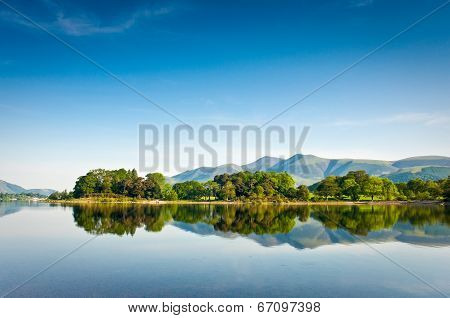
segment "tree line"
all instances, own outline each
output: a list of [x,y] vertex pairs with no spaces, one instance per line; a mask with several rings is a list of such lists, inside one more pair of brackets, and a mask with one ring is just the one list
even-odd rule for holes
[[160,173],[151,173],[146,175],[145,178],[138,176],[136,169],[130,170],[121,169],[115,170],[96,169],[89,172],[85,175],[78,178],[73,191],[69,192],[66,191],[54,193],[48,198],[52,200],[69,200],[74,198],[95,197],[104,197],[119,198],[124,197],[140,199],[153,199],[174,200],[178,199],[176,192],[173,190],[171,185],[166,183],[165,177]]
[[138,176],[137,171],[123,169],[115,170],[95,169],[83,176],[79,177],[72,192],[63,191],[52,194],[48,199],[55,200],[69,200],[73,198],[96,197],[145,199],[175,201],[182,200],[210,201],[215,200],[254,202],[263,201],[272,201],[276,202],[291,201],[326,200],[348,200],[357,201],[363,199],[376,200],[431,200],[448,199],[450,194],[450,178],[437,181],[425,181],[418,179],[412,180],[406,183],[394,183],[388,179],[369,175],[364,171],[351,171],[345,176],[330,176],[309,188],[304,185],[296,186],[293,178],[287,172],[240,172],[233,174],[216,175],[214,179],[206,182],[190,181],[170,185],[161,173],[151,173],[143,177]]
[[231,201],[237,200],[242,201],[278,201],[295,200],[308,201],[310,194],[308,189],[305,185],[295,186],[295,181],[288,173],[264,172],[260,171],[252,173],[247,171],[233,174],[224,174],[215,176],[213,180],[202,183],[195,181],[189,181],[175,184],[173,188],[180,199],[187,199],[198,200],[203,199],[211,201],[212,198],[220,200]]
[[26,193],[14,194],[4,193],[0,193],[0,201],[11,201],[15,200],[22,201],[27,201],[31,200],[35,198],[38,198],[43,199],[47,197],[45,196],[40,194],[34,193]]
[[374,176],[369,176],[364,170],[359,171],[351,171],[345,176],[330,176],[312,186],[315,195],[318,199],[325,200],[331,199],[338,200],[342,200],[349,199],[353,201],[357,201],[363,198],[372,200],[376,199],[383,200],[438,200],[444,199],[448,201],[450,196],[450,177],[437,181],[415,179],[405,182],[394,184],[390,179]]

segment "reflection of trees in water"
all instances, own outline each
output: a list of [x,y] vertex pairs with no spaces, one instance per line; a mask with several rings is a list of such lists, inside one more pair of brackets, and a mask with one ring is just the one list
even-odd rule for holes
[[215,223],[212,224],[216,230],[227,232],[236,232],[242,234],[267,234],[286,233],[290,232],[295,225],[295,219],[307,220],[309,216],[309,209],[306,207],[298,208],[282,206],[269,206],[265,205],[251,206],[235,206],[227,205],[218,207],[217,206]]
[[133,235],[137,228],[144,226],[145,230],[154,232],[161,231],[165,223],[171,219],[171,213],[167,208],[163,207],[162,208],[149,206],[129,205],[88,204],[86,205],[77,205],[73,207],[73,214],[75,221],[78,226],[84,228],[88,233],[99,234],[110,233],[120,235],[129,234]]
[[426,225],[441,224],[450,225],[450,211],[447,207],[435,205],[423,206],[391,205],[375,205],[373,206],[315,206],[312,210],[311,216],[318,220],[326,227],[332,229],[342,228],[348,230],[351,234],[365,235],[369,232],[392,228],[397,222],[406,222],[417,227],[421,227]]
[[145,230],[154,232],[162,229],[165,223],[171,220],[192,224],[203,223],[213,225],[216,230],[227,232],[235,232],[243,234],[257,233],[262,234],[287,233],[294,227],[296,218],[305,221],[309,218],[309,209],[300,209],[292,207],[287,208],[268,206],[243,206],[221,205],[167,205],[155,206],[145,205],[88,204],[84,205],[74,205],[73,214],[76,224],[90,233],[97,234],[111,233],[120,235],[129,234],[133,235],[139,227],[145,226]]
[[146,231],[156,232],[161,231],[165,224],[172,220],[190,224],[203,223],[212,225],[216,231],[240,233],[246,235],[253,233],[258,234],[266,234],[289,233],[293,228],[297,221],[306,222],[310,216],[319,221],[326,227],[330,229],[344,228],[352,234],[365,235],[369,232],[392,228],[397,222],[408,222],[414,226],[420,227],[425,225],[440,224],[450,225],[450,212],[448,208],[443,206],[403,206],[399,205],[375,206],[305,206],[241,205],[150,205],[128,204],[87,204],[73,206],[73,214],[76,224],[90,233],[97,234],[110,233],[120,235],[129,234],[133,235],[137,228],[144,227]]

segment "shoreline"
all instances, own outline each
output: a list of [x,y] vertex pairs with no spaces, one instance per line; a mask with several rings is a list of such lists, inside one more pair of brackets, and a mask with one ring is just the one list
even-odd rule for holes
[[255,202],[231,201],[189,201],[181,200],[171,201],[149,200],[122,200],[112,201],[93,199],[77,199],[73,200],[44,200],[39,202],[43,202],[57,204],[131,204],[154,205],[281,205],[304,206],[311,205],[309,206],[326,205],[447,205],[449,202],[439,201],[321,201],[313,202],[309,201],[287,202],[273,202],[269,201]]

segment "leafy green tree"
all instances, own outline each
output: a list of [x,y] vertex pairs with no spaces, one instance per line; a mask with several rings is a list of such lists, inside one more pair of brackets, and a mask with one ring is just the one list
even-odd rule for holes
[[145,179],[143,182],[145,197],[148,199],[158,199],[162,197],[162,190],[165,184],[165,178],[160,173],[150,173],[152,174],[147,174]]
[[231,200],[235,198],[236,196],[235,188],[231,181],[227,181],[223,187],[222,189],[221,196],[226,200]]
[[437,199],[443,195],[443,189],[442,189],[440,184],[437,182],[431,180],[427,180],[426,182],[425,180],[425,186],[430,197],[430,199]]
[[77,198],[89,196],[89,195],[94,193],[95,192],[96,182],[97,181],[95,177],[91,172],[86,175],[78,178],[74,188],[74,194]]
[[159,185],[161,189],[163,188],[166,183],[166,180],[163,174],[159,173],[150,173],[146,175],[147,180],[148,179],[151,179]]
[[50,200],[69,200],[73,199],[73,192],[67,192],[67,190],[65,190],[61,192],[55,192],[51,194],[48,198]]
[[308,201],[310,196],[310,193],[307,186],[305,185],[301,185],[297,187],[296,192],[296,199],[302,201]]
[[346,176],[346,178],[350,178],[354,179],[359,186],[361,190],[361,192],[364,188],[364,187],[369,180],[369,176],[366,171],[362,170],[357,170],[359,171],[350,171]]
[[399,193],[398,197],[403,200],[407,200],[411,198],[413,195],[412,191],[409,190],[407,184],[408,183],[401,182],[396,184],[396,187]]
[[226,182],[227,181],[230,179],[230,175],[226,173],[225,174],[219,175],[217,175],[215,176],[213,181],[215,182],[221,186],[223,186]]
[[282,173],[275,174],[273,175],[274,183],[274,187],[277,192],[283,195],[287,194],[289,189],[293,188],[295,186],[295,182],[291,176],[286,172],[282,172]]
[[146,193],[145,182],[144,184],[144,179],[139,177],[135,177],[127,186],[127,192],[130,197],[137,198],[144,198]]
[[162,196],[163,200],[170,201],[174,201],[178,199],[178,197],[176,191],[173,190],[171,185],[169,184],[165,184],[162,189]]
[[211,197],[214,196],[214,197],[216,196],[219,189],[219,184],[211,180],[210,180],[206,182],[205,182],[204,186],[206,191],[207,197],[208,195],[208,200],[211,201]]
[[375,196],[382,194],[383,187],[383,183],[381,179],[377,177],[371,176],[366,184],[365,189],[365,194],[371,197],[372,202],[373,201]]
[[204,186],[200,182],[194,181],[187,181],[182,183],[178,183],[173,186],[173,190],[177,193],[178,198],[184,200],[200,200],[204,195],[205,197],[205,190]]
[[[57,193],[52,196],[59,199],[73,196],[77,198],[93,196],[125,196],[135,198],[158,199],[162,198],[168,200],[176,197],[185,200],[200,200],[207,196],[209,201],[213,196],[225,200],[267,200],[281,202],[287,199],[296,200],[309,200],[308,188],[301,186],[295,189],[295,183],[291,176],[284,172],[282,173],[259,171],[254,173],[246,171],[233,174],[225,174],[216,176],[213,181],[208,181],[203,184],[196,181],[192,181],[176,184],[172,188],[166,184],[165,177],[159,173],[153,173],[147,174],[145,179],[138,176],[137,171],[121,169],[115,170],[96,169],[89,171],[86,175],[79,177],[75,185],[73,193]],[[385,200],[391,200],[395,198],[403,200],[434,200],[448,198],[448,178],[440,181],[424,181],[419,179],[411,180],[406,183],[393,184],[390,180],[369,175],[363,170],[350,172],[345,176],[329,176],[317,184],[314,191],[317,197],[342,199],[348,197],[355,201],[359,199],[362,194],[368,195],[374,200],[375,196],[382,195]]]
[[112,177],[109,175],[105,175],[101,184],[101,193],[112,193]]
[[397,188],[394,183],[390,180],[386,178],[381,178],[382,182],[382,193],[384,200],[391,200],[399,196],[397,195],[399,194]]
[[450,201],[450,177],[448,177],[442,184],[442,190],[445,201]]
[[335,176],[329,176],[322,180],[317,188],[316,193],[320,196],[326,198],[327,202],[330,197],[336,197],[339,193],[339,189],[340,191],[337,181],[337,177]]
[[443,182],[428,181],[424,181],[420,179],[414,179],[409,181],[405,184],[399,184],[397,185],[400,190],[408,199],[415,200],[429,200],[433,199],[435,200],[440,198],[443,194]]
[[259,199],[261,199],[265,197],[265,190],[263,186],[259,185],[257,185],[254,190],[255,197]]
[[358,201],[361,193],[361,187],[356,181],[354,178],[346,178],[343,180],[342,187],[342,193],[347,196],[348,196],[354,201]]

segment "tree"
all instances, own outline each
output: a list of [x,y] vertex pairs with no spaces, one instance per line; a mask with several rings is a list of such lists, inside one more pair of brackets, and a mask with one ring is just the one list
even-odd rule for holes
[[135,179],[131,180],[130,181],[127,185],[127,193],[130,197],[137,198],[141,198],[145,197],[146,193],[146,189],[147,190],[145,186],[144,179],[140,177],[136,177]]
[[67,190],[65,190],[61,192],[55,192],[51,194],[48,198],[50,200],[68,200],[73,199],[73,192],[67,192]]
[[382,181],[380,178],[373,176],[371,176],[366,184],[365,190],[365,194],[369,195],[370,196],[372,201],[374,200],[374,196],[379,195],[382,193],[383,182]]
[[289,189],[294,187],[295,186],[295,182],[291,176],[286,172],[281,172],[283,173],[272,173],[272,174],[274,181],[274,187],[279,194],[285,195],[287,194]]
[[345,195],[350,197],[352,201],[358,201],[361,193],[361,187],[356,181],[354,178],[345,178],[342,185],[342,193]]
[[144,182],[144,187],[145,197],[149,199],[158,199],[162,197],[162,188],[164,187],[165,183],[165,178],[160,173],[152,173],[146,175],[146,178]]
[[197,181],[187,181],[182,183],[178,183],[173,186],[173,190],[177,193],[178,198],[184,200],[200,200],[205,194],[205,190],[204,185]]
[[[95,169],[78,178],[73,192],[58,192],[52,195],[49,199],[62,200],[73,197],[77,198],[93,196],[124,196],[137,198],[174,200],[178,198],[184,200],[200,200],[207,196],[209,201],[214,196],[223,200],[260,200],[283,201],[287,199],[296,200],[309,200],[309,192],[307,186],[300,186],[296,189],[294,180],[285,172],[281,173],[260,171],[254,173],[247,171],[231,174],[216,175],[214,180],[203,183],[191,181],[176,184],[172,187],[166,183],[164,175],[157,173],[147,174],[145,179],[139,177],[136,170],[127,170],[123,169],[115,170]],[[449,178],[436,181],[416,179],[403,183],[395,184],[390,180],[369,175],[363,170],[348,172],[346,176],[329,176],[317,184],[314,191],[319,196],[327,199],[334,197],[340,199],[348,196],[354,201],[358,200],[362,194],[369,195],[373,201],[375,196],[382,195],[384,200],[391,200],[395,198],[403,200],[410,199],[415,200],[444,199],[449,200]]]
[[386,178],[382,178],[382,192],[384,199],[388,201],[393,199],[397,197],[398,195],[398,191],[394,183],[390,180]]
[[230,179],[230,175],[226,173],[225,174],[219,175],[217,175],[215,176],[213,181],[215,182],[221,186],[223,186],[226,182],[227,181]]
[[259,185],[257,185],[254,190],[254,192],[257,198],[260,199],[264,198],[265,194],[264,195],[265,191],[265,190],[263,186]]
[[335,197],[339,192],[339,187],[337,181],[337,177],[335,176],[330,176],[325,178],[325,179],[321,181],[316,191],[319,196],[324,197],[325,197],[328,202],[328,197]]
[[305,185],[301,185],[297,187],[296,192],[296,199],[297,199],[301,201],[308,201],[310,196],[310,193],[307,186]]
[[103,179],[103,181],[101,185],[101,193],[112,193],[112,177],[109,175],[105,175]]
[[96,184],[96,179],[90,172],[86,175],[78,178],[74,188],[74,196],[77,198],[89,196],[89,195],[94,193]]
[[425,199],[425,197],[429,194],[427,193],[425,194],[427,191],[425,182],[423,180],[416,178],[418,179],[409,180],[407,183],[407,188],[410,192],[410,198],[419,200],[421,199]]
[[443,195],[446,202],[450,201],[450,177],[448,177],[442,184]]
[[358,185],[359,185],[361,190],[363,189],[365,185],[369,180],[369,176],[366,171],[362,170],[357,170],[359,171],[352,171],[348,172],[345,178],[351,178],[355,180]]
[[162,199],[168,201],[174,201],[178,199],[178,197],[176,191],[173,190],[171,185],[169,184],[165,184],[162,189]]
[[163,188],[166,183],[166,180],[163,174],[159,173],[150,173],[146,175],[147,180],[148,179],[151,179],[159,185],[161,189]]
[[222,197],[226,200],[231,200],[235,198],[236,196],[235,188],[231,181],[227,181],[224,185],[222,189]]
[[288,190],[288,194],[287,192],[286,197],[293,200],[297,200],[298,192],[296,188],[289,188]]
[[209,180],[211,181],[207,181],[204,185],[206,192],[208,196],[208,200],[211,201],[211,197],[217,195],[217,191],[219,190],[219,186],[216,182]]
[[437,199],[443,195],[443,190],[440,185],[436,182],[431,180],[429,180],[425,182],[425,186],[430,197],[430,199]]

